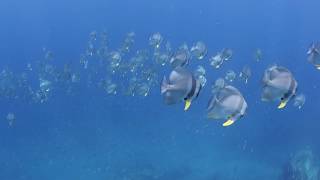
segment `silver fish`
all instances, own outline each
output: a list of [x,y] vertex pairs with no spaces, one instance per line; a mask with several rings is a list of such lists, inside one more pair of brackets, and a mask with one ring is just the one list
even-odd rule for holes
[[225,79],[225,80],[229,82],[230,83],[231,83],[235,80],[236,76],[236,74],[233,70],[229,70],[226,72]]
[[164,97],[164,102],[169,105],[171,104],[175,104],[180,102],[185,101],[185,110],[188,110],[190,106],[192,101],[197,98],[202,88],[200,83],[198,79],[196,79],[192,73],[184,68],[180,67],[176,67],[170,74],[168,79],[164,77],[161,84],[161,93]]
[[300,94],[296,96],[295,95],[293,102],[294,107],[298,107],[296,108],[301,109],[305,103],[306,99],[305,95],[304,94]]
[[180,47],[173,55],[170,60],[170,64],[171,64],[173,68],[179,67],[183,67],[189,64],[189,63],[191,56],[187,46],[185,45],[184,45]]
[[289,70],[283,67],[276,66],[272,66],[265,71],[264,76],[262,80],[263,85],[262,96],[262,100],[265,101],[280,101],[278,108],[281,109],[285,107],[287,103],[296,93],[297,88],[298,84]]
[[207,52],[207,48],[205,44],[203,42],[199,41],[191,47],[191,50],[190,50],[193,56],[200,60],[204,58],[206,56]]
[[155,49],[159,49],[162,42],[163,42],[163,38],[161,34],[158,32],[153,34],[149,37],[149,42],[150,46],[154,47]]
[[249,79],[251,76],[252,75],[251,70],[248,66],[244,66],[242,70],[239,75],[239,77],[243,82],[244,80],[245,84],[247,84]]
[[210,63],[210,65],[217,69],[221,67],[223,63],[223,59],[222,58],[221,53],[216,54],[215,56],[213,56],[209,59]]
[[308,57],[308,61],[312,64],[318,69],[320,70],[320,42],[316,42],[318,43],[312,43],[310,48],[309,49],[307,53]]
[[239,90],[232,86],[228,85],[220,89],[216,92],[213,95],[208,104],[207,108],[208,114],[208,118],[213,119],[224,119],[227,121],[222,125],[224,126],[228,126],[232,124],[244,116],[247,108],[247,104],[244,98],[240,92],[239,91]]

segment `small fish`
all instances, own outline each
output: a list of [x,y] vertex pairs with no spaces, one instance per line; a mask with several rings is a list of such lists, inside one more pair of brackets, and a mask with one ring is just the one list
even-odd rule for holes
[[206,56],[207,52],[207,48],[205,44],[203,42],[199,41],[191,47],[191,50],[190,50],[193,56],[200,60],[204,58]]
[[145,83],[140,83],[142,84],[137,84],[136,89],[136,93],[141,96],[148,96],[150,92],[150,88],[149,84]]
[[239,78],[245,82],[245,84],[247,84],[249,79],[251,76],[251,70],[248,66],[244,66],[242,70],[239,75]]
[[158,32],[153,34],[152,34],[149,39],[149,42],[150,46],[154,47],[155,49],[159,49],[161,44],[162,44],[163,40],[163,39],[162,35]]
[[204,67],[200,65],[198,66],[197,67],[197,68],[194,73],[196,77],[197,76],[202,76],[200,75],[204,76],[206,73],[206,71]]
[[169,60],[170,58],[170,56],[166,53],[160,54],[161,53],[157,54],[154,54],[154,56],[156,63],[162,65],[160,66],[165,66]]
[[307,53],[308,57],[308,61],[312,64],[318,69],[320,70],[320,42],[315,42],[317,43],[312,43]]
[[50,90],[51,92],[52,85],[51,81],[41,78],[39,80],[40,85],[39,83],[39,86],[41,91],[48,93]]
[[217,69],[221,67],[223,63],[224,62],[222,58],[221,53],[219,53],[209,59],[210,63],[210,65]]
[[6,117],[7,120],[10,127],[13,126],[14,122],[15,122],[16,118],[14,113],[8,113]]
[[234,81],[237,75],[236,74],[233,70],[228,70],[230,71],[227,71],[225,76],[225,80],[231,83],[232,82]]
[[189,64],[190,58],[190,54],[188,50],[183,48],[179,48],[181,49],[177,50],[171,58],[170,61],[171,66],[174,68],[179,67],[183,67]]
[[300,94],[296,96],[295,96],[293,100],[293,103],[294,107],[298,107],[296,108],[301,109],[305,103],[306,99],[305,95],[304,94]]
[[133,32],[129,32],[126,36],[122,45],[120,52],[123,53],[128,53],[130,50],[135,41],[134,39],[135,37],[135,33]]
[[109,58],[109,64],[110,62],[109,67],[111,72],[114,73],[115,73],[120,66],[122,59],[121,53],[117,51],[112,51],[111,53],[110,51]]
[[260,49],[256,49],[255,54],[255,59],[258,63],[259,62],[262,60],[262,50]]
[[224,48],[221,52],[220,55],[221,53],[221,57],[223,61],[227,61],[231,59],[233,55],[233,51],[232,50],[228,48]]

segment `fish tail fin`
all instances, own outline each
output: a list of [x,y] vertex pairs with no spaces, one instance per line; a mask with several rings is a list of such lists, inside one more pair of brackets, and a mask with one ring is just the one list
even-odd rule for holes
[[167,92],[168,88],[168,82],[165,76],[164,76],[162,81],[161,84],[161,94],[162,94],[166,92]]

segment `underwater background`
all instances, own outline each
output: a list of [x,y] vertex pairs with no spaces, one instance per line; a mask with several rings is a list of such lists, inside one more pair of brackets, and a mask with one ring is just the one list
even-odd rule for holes
[[[320,180],[320,143],[318,139],[320,126],[318,108],[320,104],[320,73],[307,60],[307,52],[311,43],[320,40],[319,1],[278,0],[266,1],[244,0],[240,1],[196,0],[137,0],[93,0],[89,1],[63,0],[50,1],[45,0],[15,1],[4,0],[0,2],[0,68],[2,73],[10,71],[15,77],[24,73],[28,73],[28,81],[24,87],[39,87],[39,78],[42,72],[36,70],[37,64],[49,55],[53,57],[50,63],[62,70],[67,62],[79,76],[79,82],[70,88],[67,83],[53,83],[48,99],[37,101],[28,97],[22,99],[24,89],[20,86],[12,85],[14,80],[5,79],[8,75],[1,76],[1,87],[10,84],[5,93],[1,92],[0,105],[0,180],[7,180],[137,180],[267,180]],[[128,32],[135,32],[135,38],[132,52],[149,47],[149,36],[158,31],[175,49],[184,43],[191,45],[198,41],[203,41],[208,49],[208,56],[201,60],[192,59],[188,68],[193,70],[199,65],[205,66],[207,83],[198,98],[187,112],[183,111],[183,104],[169,106],[164,103],[160,91],[160,82],[162,77],[170,72],[170,66],[156,67],[157,82],[146,97],[107,93],[87,74],[93,73],[98,80],[100,75],[93,72],[105,71],[98,66],[88,63],[89,70],[84,69],[80,64],[81,55],[87,50],[89,35],[94,31],[107,33],[108,49],[117,49]],[[215,80],[223,76],[230,69],[239,72],[244,65],[251,66],[252,74],[247,85],[236,80],[233,84],[242,92],[248,103],[248,109],[245,117],[229,127],[221,127],[221,121],[209,120],[206,116],[206,107],[211,95],[210,89]],[[294,75],[299,84],[299,89],[306,97],[306,102],[300,110],[290,104],[284,110],[278,110],[275,104],[261,101],[261,79],[266,68],[274,64],[287,67]],[[233,58],[218,69],[211,68],[208,58],[225,47],[234,51]],[[255,62],[254,55],[256,49],[261,49],[263,56],[260,62]],[[114,84],[121,84],[124,79],[114,78]]]

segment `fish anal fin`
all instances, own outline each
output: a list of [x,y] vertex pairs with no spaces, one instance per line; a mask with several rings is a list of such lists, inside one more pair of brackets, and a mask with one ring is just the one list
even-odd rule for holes
[[287,101],[281,101],[279,105],[278,104],[278,109],[282,109],[286,107],[287,103]]
[[230,119],[227,120],[227,121],[223,123],[223,125],[224,127],[232,125],[234,122],[234,120]]
[[190,108],[191,104],[191,100],[187,100],[186,99],[185,104],[184,110],[186,111]]

